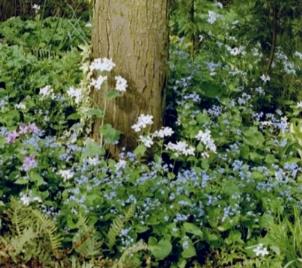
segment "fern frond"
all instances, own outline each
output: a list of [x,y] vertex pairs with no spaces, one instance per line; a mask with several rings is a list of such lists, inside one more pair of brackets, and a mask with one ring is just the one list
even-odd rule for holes
[[124,222],[121,217],[117,217],[119,218],[114,219],[113,223],[112,223],[107,236],[108,240],[108,244],[110,249],[115,245],[117,236],[119,235],[124,227]]
[[58,251],[61,246],[61,238],[57,233],[57,228],[53,222],[45,216],[40,213],[40,212],[36,210],[32,210],[32,214],[34,215],[36,219],[37,227],[38,228],[40,233],[44,234],[48,238],[50,247],[53,253],[56,255]]
[[98,239],[97,237],[95,228],[89,224],[87,219],[81,216],[78,223],[78,227],[79,229],[78,231],[75,235],[73,239],[73,249],[82,256],[82,257],[87,258],[94,256],[100,253],[101,243]]
[[135,208],[135,204],[131,204],[129,208],[127,210],[124,216],[124,221],[126,222],[130,221],[130,220],[134,215],[136,206]]
[[11,249],[10,253],[16,256],[20,254],[26,245],[26,244],[30,243],[35,239],[37,234],[34,231],[30,226],[28,229],[23,230],[22,234],[18,235],[19,236],[12,237],[10,243]]
[[12,199],[11,203],[10,208],[8,211],[8,215],[11,221],[11,231],[16,233],[19,237],[20,236],[24,227],[23,222],[24,221],[23,214],[24,211],[22,210],[24,209],[16,199]]
[[136,243],[130,247],[125,250],[120,259],[120,260],[124,260],[126,257],[141,251],[145,251],[148,250],[148,246],[144,241],[140,240],[140,241]]
[[117,237],[119,236],[124,227],[126,223],[130,221],[130,220],[133,216],[135,212],[135,206],[133,203],[127,210],[124,215],[125,216],[120,216],[114,219],[109,230],[108,235],[107,234],[109,248],[112,249],[116,242]]
[[61,238],[57,233],[57,229],[54,223],[49,218],[45,216],[39,211],[28,206],[25,206],[17,200],[11,199],[10,207],[7,213],[10,221],[10,228],[11,234],[8,235],[9,239],[1,240],[0,243],[2,244],[6,243],[5,251],[7,251],[10,258],[15,261],[19,258],[26,262],[31,260],[35,256],[39,261],[47,263],[53,259],[53,258],[58,256],[59,249],[61,245]]
[[118,261],[113,267],[114,268],[124,268],[124,264],[125,264],[128,257],[133,255],[133,254],[137,253],[141,251],[147,251],[148,249],[148,245],[144,242],[141,239],[140,241],[128,248],[124,251],[122,255]]

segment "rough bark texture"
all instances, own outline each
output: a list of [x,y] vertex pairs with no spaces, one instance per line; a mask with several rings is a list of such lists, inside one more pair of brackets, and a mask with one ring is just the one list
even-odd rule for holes
[[[95,0],[93,35],[93,54],[94,58],[103,57],[111,58],[117,64],[113,74],[122,76],[127,79],[129,86],[127,92],[122,96],[108,103],[105,121],[123,133],[119,147],[134,148],[137,138],[131,127],[136,121],[139,115],[143,113],[154,115],[154,122],[153,129],[160,127],[162,123],[162,119],[164,103],[164,89],[166,77],[168,52],[168,29],[167,24],[168,6],[168,0]],[[93,98],[96,106],[100,107],[104,107],[104,92],[93,92]],[[99,133],[100,121],[96,121],[94,125],[94,138],[99,139]]]

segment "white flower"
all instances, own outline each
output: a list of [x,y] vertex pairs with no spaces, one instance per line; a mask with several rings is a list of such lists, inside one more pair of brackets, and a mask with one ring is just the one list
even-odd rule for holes
[[190,146],[184,141],[180,141],[175,144],[170,142],[166,145],[166,148],[175,152],[178,154],[182,154],[186,156],[190,155],[194,156],[195,148],[191,146]]
[[127,80],[120,76],[116,76],[115,78],[116,82],[116,90],[120,92],[126,92],[127,86],[128,88]]
[[213,24],[215,23],[220,16],[220,15],[213,11],[208,11],[208,20],[207,18],[208,23]]
[[184,95],[183,99],[186,100],[192,100],[192,101],[197,103],[201,101],[201,100],[200,96],[196,93],[190,93],[192,94],[188,94]]
[[91,84],[90,82],[90,86],[95,88],[96,90],[100,90],[102,86],[103,83],[107,80],[107,76],[100,76],[96,79],[92,79]]
[[117,170],[124,169],[125,168],[127,163],[126,160],[120,159],[119,162],[117,162],[115,166]]
[[296,56],[301,60],[302,60],[302,53],[297,51],[293,54]]
[[202,158],[209,158],[209,153],[205,152],[201,153]]
[[135,132],[139,132],[143,129],[147,127],[148,125],[152,125],[153,123],[153,116],[151,115],[147,115],[144,114],[140,115],[136,123],[131,127]]
[[216,2],[216,6],[219,8],[223,9],[223,4],[220,2]]
[[74,98],[76,103],[80,103],[82,96],[81,90],[79,89],[73,88],[75,87],[70,87],[67,92],[68,96],[71,96],[69,97]]
[[16,104],[15,103],[15,108],[23,110],[26,109],[26,105],[25,104],[21,102],[22,103]]
[[262,121],[259,123],[263,126],[272,126],[273,124],[273,122],[271,121]]
[[160,129],[161,130],[156,131],[153,133],[153,137],[163,138],[165,137],[169,137],[173,135],[174,131],[169,127],[164,127]]
[[53,90],[51,86],[49,85],[46,86],[41,88],[40,87],[40,91],[39,94],[43,96],[41,97],[46,97],[50,96],[53,92]]
[[87,159],[88,164],[94,166],[98,165],[100,162],[99,158],[97,157],[92,157],[94,158],[91,157]]
[[32,195],[31,191],[29,194],[21,193],[20,196],[20,200],[23,205],[27,206],[31,204],[33,202],[42,202],[41,198],[37,196],[32,196]]
[[230,51],[230,54],[235,56],[240,54],[240,52],[241,52],[239,48],[235,47],[236,48],[232,48]]
[[262,74],[262,76],[260,77],[263,82],[266,83],[269,81],[270,81],[270,76],[268,75]]
[[241,54],[245,54],[244,47],[240,46],[241,47],[236,47],[232,48],[228,46],[227,49],[231,55],[236,56]]
[[65,181],[68,180],[69,180],[74,177],[74,172],[70,170],[61,170],[57,173],[62,177],[63,177]]
[[113,63],[112,59],[104,58],[97,58],[91,63],[90,68],[91,71],[101,71],[101,72],[105,71],[109,72],[116,66],[115,63]]
[[297,103],[297,107],[298,109],[302,109],[302,101],[301,101]]
[[183,249],[188,249],[190,245],[188,240],[185,240],[182,244]]
[[199,35],[199,40],[201,43],[204,39],[204,36],[203,35]]
[[35,3],[32,7],[32,9],[34,9],[36,13],[39,12],[40,8],[41,8],[40,5],[36,4]]
[[260,244],[256,246],[253,250],[256,255],[256,256],[260,256],[263,257],[269,254],[269,252],[266,247],[265,248],[263,244]]
[[211,136],[211,132],[208,130],[204,131],[199,131],[197,135],[195,137],[196,139],[204,144],[207,149],[213,152],[216,152],[216,145],[215,145],[213,140]]
[[261,95],[265,95],[265,93],[262,87],[258,87],[254,89],[256,90],[255,91]]
[[150,148],[151,148],[154,143],[151,136],[147,135],[149,136],[145,136],[141,135],[139,136],[139,140],[143,143],[145,147]]
[[31,202],[31,200],[29,196],[23,193],[21,193],[20,201],[21,201],[23,205],[28,206]]

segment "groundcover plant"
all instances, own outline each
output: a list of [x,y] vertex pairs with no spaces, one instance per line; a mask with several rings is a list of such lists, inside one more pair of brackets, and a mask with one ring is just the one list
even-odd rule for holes
[[[0,119],[0,267],[130,267],[170,267],[174,268],[197,267],[302,267],[302,118],[302,6],[299,0],[249,0],[243,1],[175,0],[168,3],[163,0],[115,0],[108,6],[101,0],[91,1],[78,0],[66,1],[9,1],[0,4]],[[94,40],[104,30],[108,35],[108,52],[96,56]],[[155,107],[154,99],[165,105],[160,126],[158,117],[149,106]],[[154,19],[162,19],[170,31],[155,31],[160,23],[148,24],[142,14],[146,14],[148,23]],[[167,37],[167,42],[144,43],[148,35]],[[131,124],[119,128],[114,119],[129,116]],[[166,9],[167,18],[152,13],[158,6]],[[107,29],[128,30],[132,35],[113,34]],[[129,61],[114,57],[127,50]],[[106,25],[96,25],[102,22],[102,12],[107,12]],[[146,66],[144,76],[140,75],[142,66]],[[132,27],[131,18],[136,22],[143,21]],[[165,66],[166,74],[160,66]],[[160,89],[165,79],[166,85]]]

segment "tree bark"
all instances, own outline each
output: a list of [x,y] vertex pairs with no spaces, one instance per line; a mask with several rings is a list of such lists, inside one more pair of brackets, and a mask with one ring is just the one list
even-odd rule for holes
[[[153,130],[159,128],[162,124],[162,120],[164,104],[164,92],[167,70],[168,48],[168,27],[167,23],[168,9],[168,0],[96,0],[94,10],[94,19],[92,43],[94,58],[104,57],[111,58],[116,64],[113,75],[120,75],[128,80],[128,88],[126,93],[122,96],[107,103],[106,111],[105,122],[110,124],[123,133],[118,148],[125,147],[131,150],[136,144],[137,136],[131,128],[140,114],[152,114],[154,118]],[[92,94],[94,105],[104,109],[104,92],[98,92]],[[94,123],[93,132],[94,139],[99,140],[99,135],[100,121],[98,120]]]

